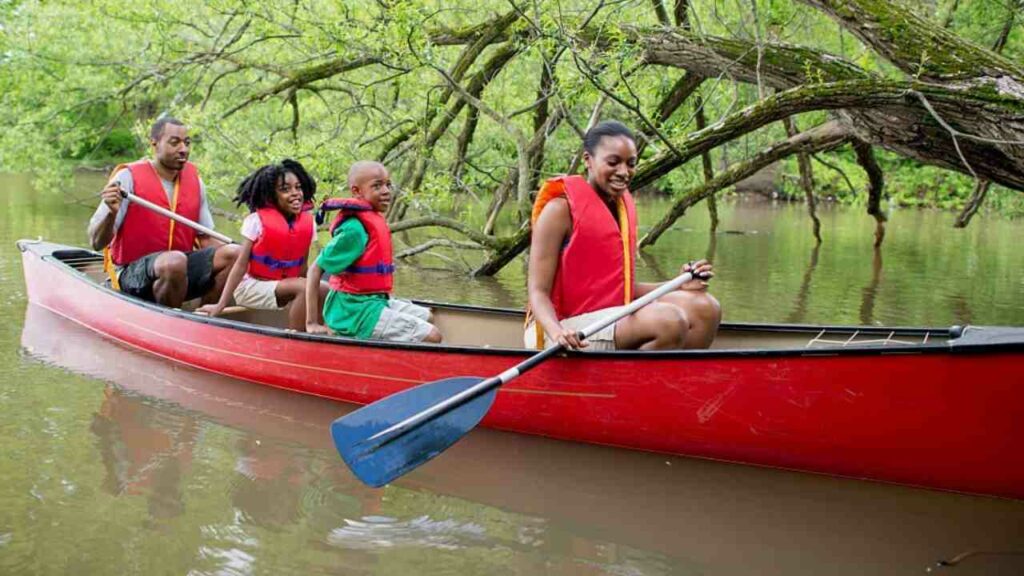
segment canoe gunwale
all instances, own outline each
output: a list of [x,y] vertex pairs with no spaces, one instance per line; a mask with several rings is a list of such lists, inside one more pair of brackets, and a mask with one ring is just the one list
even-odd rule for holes
[[[170,308],[130,296],[95,281],[85,273],[61,259],[56,253],[67,251],[102,259],[101,253],[78,247],[51,243],[40,239],[23,239],[16,242],[20,252],[30,251],[61,272],[74,275],[90,287],[152,312],[190,321],[275,338],[283,338],[337,346],[349,346],[443,353],[469,354],[523,358],[533,355],[536,351],[516,348],[393,342],[362,340],[341,336],[310,334],[225,318],[200,315],[184,310]],[[759,357],[865,355],[977,353],[1024,351],[1024,328],[1020,338],[1012,341],[982,341],[958,342],[956,338],[945,342],[888,346],[850,344],[843,346],[811,348],[803,347],[781,348],[727,348],[702,350],[648,351],[564,351],[560,355],[568,358],[633,360],[709,359]],[[723,323],[722,328],[738,332],[810,333],[825,331],[854,332],[864,335],[884,335],[894,333],[906,336],[923,336],[930,333],[950,333],[950,328],[896,327],[791,324]],[[482,312],[496,315],[521,316],[522,312],[516,309],[414,300],[426,306],[457,311]]]

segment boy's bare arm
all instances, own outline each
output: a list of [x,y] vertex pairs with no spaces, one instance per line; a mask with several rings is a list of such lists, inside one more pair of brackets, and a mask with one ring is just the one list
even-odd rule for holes
[[320,282],[322,275],[322,270],[315,260],[309,267],[306,278],[306,329],[307,333],[318,334],[330,334],[330,330],[319,322],[318,315]]

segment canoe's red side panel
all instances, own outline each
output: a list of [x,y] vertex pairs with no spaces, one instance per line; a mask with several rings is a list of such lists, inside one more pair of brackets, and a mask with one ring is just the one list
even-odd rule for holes
[[[956,354],[870,354],[856,355],[744,355],[634,360],[630,358],[554,358],[504,387],[483,425],[550,437],[969,492],[1024,498],[1024,388],[1020,384],[1021,355],[1012,353]],[[314,342],[243,331],[155,311],[112,294],[28,252],[23,256],[29,300],[119,341],[183,363],[238,378],[348,402],[367,403],[421,382],[461,375],[491,376],[522,360],[522,356],[476,354],[446,350],[412,350]]]

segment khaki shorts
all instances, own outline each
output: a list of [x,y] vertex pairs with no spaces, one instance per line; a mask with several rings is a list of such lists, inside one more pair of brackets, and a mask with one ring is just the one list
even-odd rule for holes
[[246,276],[239,284],[233,292],[233,297],[236,305],[252,309],[277,310],[281,308],[277,303],[277,298],[275,293],[278,281],[272,280],[261,280]]
[[[566,328],[577,330],[581,330],[587,326],[596,322],[603,318],[613,315],[622,310],[625,306],[616,306],[586,313],[561,320],[561,325]],[[615,322],[590,336],[586,341],[590,344],[582,350],[589,351],[608,351],[615,350]],[[530,322],[524,332],[524,343],[526,348],[536,349],[536,333],[535,322]],[[550,346],[553,342],[545,332],[545,347]]]
[[421,342],[427,338],[433,328],[430,322],[431,313],[428,308],[414,304],[406,300],[391,298],[388,302],[388,307],[381,311],[381,315],[372,332],[371,339],[401,342]]

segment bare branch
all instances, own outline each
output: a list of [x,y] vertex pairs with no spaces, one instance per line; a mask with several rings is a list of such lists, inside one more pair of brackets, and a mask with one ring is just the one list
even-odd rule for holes
[[984,180],[978,180],[976,184],[971,196],[960,213],[957,217],[954,223],[954,228],[965,228],[980,208],[991,186],[991,182]]
[[439,216],[430,216],[406,220],[391,224],[390,226],[393,233],[424,227],[441,227],[457,231],[478,244],[492,249],[500,247],[501,243],[496,239],[453,219]]
[[485,104],[460,85],[443,69],[435,67],[436,71],[444,77],[451,87],[469,104],[498,123],[513,139],[516,145],[519,176],[519,184],[517,190],[517,201],[523,204],[529,196],[529,158],[527,149],[529,145],[523,132],[510,120]]
[[639,242],[640,248],[653,245],[662,234],[670,228],[679,217],[691,206],[720,190],[733,184],[753,174],[762,168],[790,155],[800,152],[815,152],[833,149],[849,141],[851,136],[848,130],[836,121],[831,121],[766,148],[748,160],[736,163],[703,184],[683,194],[663,217]]
[[461,242],[445,239],[431,239],[424,243],[398,252],[394,256],[395,259],[404,259],[430,250],[437,247],[444,247],[462,249],[481,250],[486,248],[471,242]]
[[338,59],[308,67],[291,74],[289,78],[271,87],[252,95],[222,114],[221,118],[227,118],[243,108],[266,99],[275,95],[300,89],[311,83],[343,73],[381,62],[381,57],[371,55],[369,56],[361,56],[351,59]]

